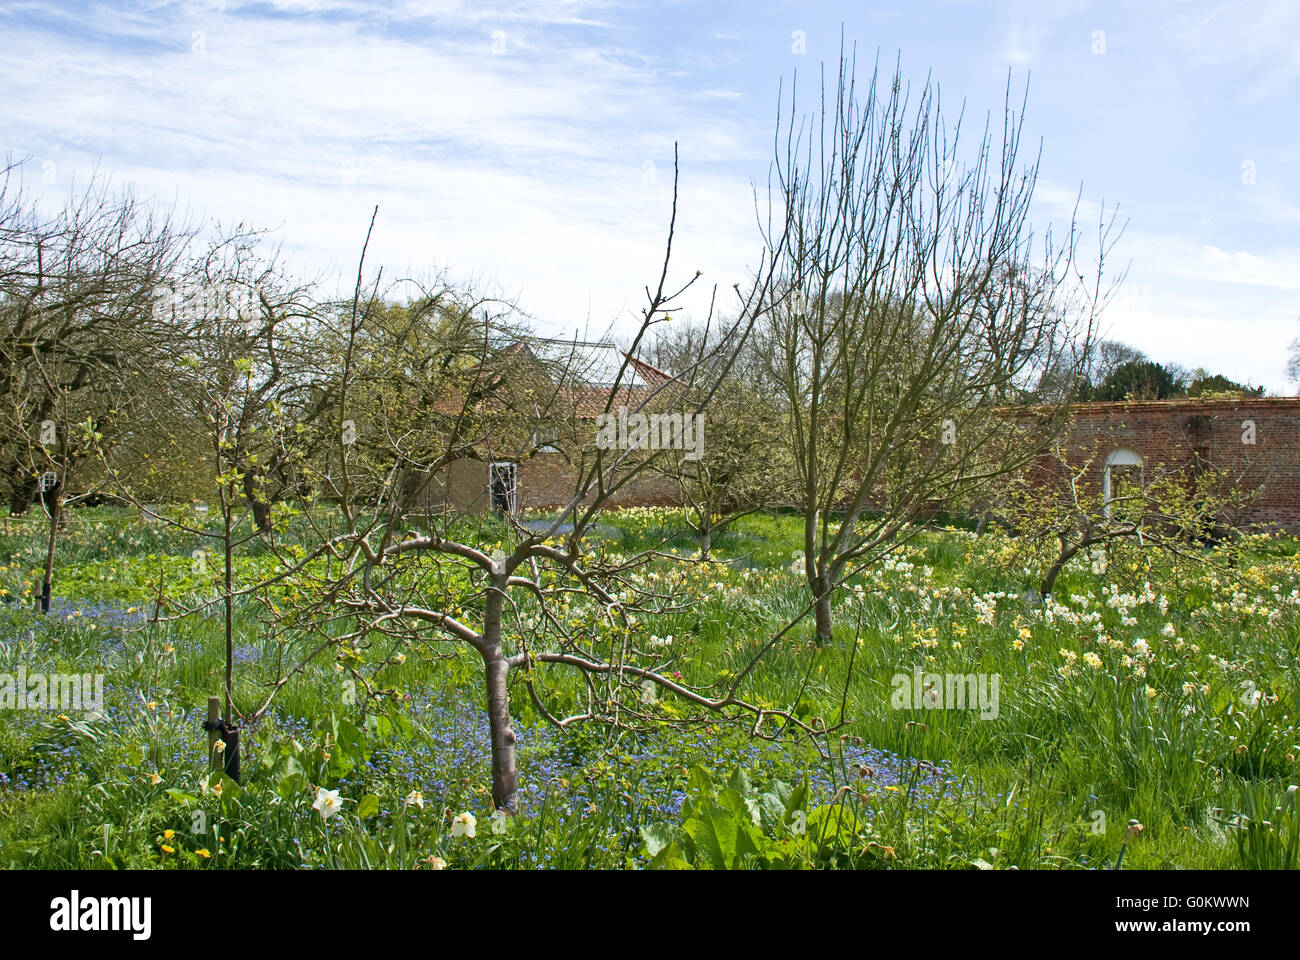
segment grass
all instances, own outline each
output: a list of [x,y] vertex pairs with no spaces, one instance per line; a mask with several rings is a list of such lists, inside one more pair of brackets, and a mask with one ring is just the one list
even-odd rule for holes
[[[120,511],[83,509],[58,547],[54,611],[43,617],[30,604],[43,550],[39,525],[12,521],[0,541],[0,626],[0,671],[104,673],[107,707],[93,721],[30,710],[0,713],[0,866],[49,868],[628,867],[723,864],[752,866],[1095,869],[1114,863],[1131,818],[1145,827],[1125,853],[1124,868],[1294,868],[1300,848],[1295,798],[1300,650],[1300,544],[1289,538],[1252,537],[1234,570],[1131,549],[1114,551],[1103,575],[1080,563],[1067,568],[1046,608],[1024,593],[1036,583],[1039,562],[998,536],[951,529],[924,532],[891,561],[850,582],[837,604],[834,642],[818,646],[801,624],[745,682],[745,697],[834,722],[844,701],[849,722],[819,746],[754,740],[735,725],[664,726],[633,736],[547,726],[517,689],[522,814],[502,820],[491,815],[481,669],[470,652],[434,655],[418,648],[380,675],[398,694],[386,712],[364,714],[348,700],[331,660],[313,666],[283,690],[265,721],[245,731],[243,785],[206,775],[202,711],[225,669],[221,622],[209,617],[148,626],[161,572],[175,603],[215,589],[190,563],[195,538],[144,526]],[[711,564],[656,563],[639,576],[668,578],[676,572],[684,609],[637,625],[646,636],[671,637],[672,668],[698,683],[715,683],[807,604],[803,584],[790,567],[801,534],[797,517],[756,514],[718,535]],[[895,708],[896,677],[924,673],[998,676],[997,718],[969,710]],[[267,633],[254,603],[239,604],[235,702],[259,703],[278,657],[307,640]],[[672,510],[640,509],[606,515],[605,549],[625,555],[654,544],[688,556],[694,545]],[[582,695],[571,675],[540,669],[538,680],[561,705]],[[311,806],[320,788],[338,790],[344,812],[326,821]],[[240,557],[237,576],[247,581],[275,563],[270,553]],[[451,836],[452,817],[463,812],[476,817],[475,837]],[[733,859],[692,837],[731,836]],[[576,602],[569,615],[595,623],[593,610]],[[503,532],[485,524],[477,535],[490,546]],[[741,814],[763,808],[757,824]]]

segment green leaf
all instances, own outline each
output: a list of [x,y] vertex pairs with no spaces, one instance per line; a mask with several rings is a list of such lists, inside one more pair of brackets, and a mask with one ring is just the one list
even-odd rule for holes
[[683,826],[693,842],[697,853],[696,864],[703,860],[714,869],[738,869],[745,866],[745,857],[759,855],[759,844],[764,839],[754,826],[750,812],[744,798],[728,790],[723,795],[730,794],[729,800],[734,806],[734,810],[715,804],[701,804],[693,818]]
[[297,755],[289,752],[283,752],[276,759],[271,768],[271,778],[277,782],[289,776],[297,774],[305,774],[305,770]]
[[686,870],[695,869],[685,858],[680,847],[675,843],[671,843],[660,851],[650,862],[648,866],[652,869]]
[[785,799],[784,803],[785,809],[785,822],[788,824],[796,811],[805,809],[808,797],[808,785],[806,780],[793,789]]
[[360,800],[357,810],[357,816],[361,819],[366,819],[373,816],[378,813],[380,804],[378,796],[374,794],[368,794]]
[[644,841],[647,855],[654,858],[663,850],[672,845],[677,841],[680,831],[674,824],[653,824],[646,826],[642,826],[640,831]]
[[278,796],[285,799],[300,793],[307,788],[307,779],[302,773],[294,773],[283,778],[276,784],[275,791]]
[[697,765],[691,771],[688,782],[688,790],[697,793],[701,796],[709,796],[713,790],[712,778],[706,769]]
[[236,802],[242,794],[241,786],[223,773],[215,772],[209,775],[208,782],[209,788],[220,783],[220,798],[222,802]]
[[736,832],[734,818],[723,809],[710,805],[702,805],[697,815],[684,824],[684,830],[694,843],[697,865],[704,866],[714,869],[726,869],[734,861]]

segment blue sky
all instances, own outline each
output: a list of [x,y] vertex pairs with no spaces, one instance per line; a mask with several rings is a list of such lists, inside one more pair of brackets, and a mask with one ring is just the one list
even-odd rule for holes
[[[1300,6],[1291,2],[1088,3],[1065,0],[982,2],[506,2],[299,0],[0,4],[0,153],[29,158],[24,186],[54,203],[95,171],[206,217],[271,227],[298,269],[347,285],[373,205],[381,209],[371,256],[393,276],[447,272],[458,281],[517,301],[545,332],[601,331],[628,320],[657,274],[669,210],[673,141],[682,156],[677,275],[728,290],[758,258],[751,183],[765,184],[779,86],[798,71],[808,91],[822,59],[834,65],[842,29],[862,60],[902,58],[903,72],[916,83],[933,74],[951,111],[964,100],[969,115],[1000,111],[1008,70],[1017,89],[1029,83],[1028,139],[1044,142],[1034,226],[1065,225],[1082,184],[1084,224],[1117,202],[1129,226],[1110,266],[1129,277],[1102,320],[1106,331],[1163,361],[1202,366],[1294,394],[1282,373],[1287,345],[1300,328]],[[708,286],[686,304],[702,311]]]

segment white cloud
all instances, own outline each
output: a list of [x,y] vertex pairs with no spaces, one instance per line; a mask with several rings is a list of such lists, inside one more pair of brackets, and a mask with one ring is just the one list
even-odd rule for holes
[[1300,251],[1278,251],[1263,256],[1246,251],[1225,251],[1213,246],[1203,246],[1200,251],[1200,256],[1186,267],[1185,275],[1196,276],[1209,281],[1267,287],[1300,292]]
[[[381,207],[371,258],[391,276],[442,268],[518,299],[544,330],[571,330],[591,316],[593,329],[640,305],[643,286],[657,279],[670,207],[673,142],[680,143],[682,185],[675,262],[680,279],[705,271],[691,309],[702,312],[715,281],[722,297],[758,257],[749,177],[765,178],[772,133],[767,99],[787,65],[765,61],[747,19],[742,43],[712,43],[684,54],[658,11],[597,0],[396,0],[382,5],[359,0],[151,1],[120,5],[17,2],[0,7],[0,88],[5,91],[0,149],[31,157],[57,165],[52,202],[96,166],[150,194],[230,222],[243,219],[280,229],[284,248],[305,271],[334,273],[347,286],[373,204]],[[1260,177],[1249,189],[1237,183],[1236,157],[1215,157],[1209,128],[1159,128],[1188,161],[1166,168],[1177,189],[1162,197],[1139,189],[1132,223],[1110,266],[1133,260],[1131,282],[1151,292],[1106,314],[1114,334],[1165,360],[1214,367],[1279,388],[1283,352],[1300,314],[1300,259],[1292,238],[1300,210],[1288,164],[1295,132],[1281,115],[1249,148]],[[1202,84],[1240,82],[1241,96],[1286,89],[1300,73],[1300,15],[1275,2],[1237,13],[1226,7],[1191,21],[1183,8],[1100,18],[1083,2],[1017,2],[1001,7],[987,37],[947,36],[924,16],[899,18],[899,30],[915,21],[932,49],[907,47],[911,62],[981,62],[1005,42],[1050,79],[1061,50],[1086,53],[1092,29],[1102,28],[1134,49],[1172,31],[1179,78]],[[1077,158],[1051,148],[1082,124],[1127,122],[1140,134],[1143,117],[1101,96],[1080,105],[1075,81],[1057,79],[1070,98],[1038,111],[1059,179],[1111,176],[1107,189],[1119,193],[1148,173],[1151,146],[1138,140],[1126,169],[1115,169],[1083,145]],[[1066,182],[1039,181],[1034,225],[1067,224],[1079,190]],[[1092,232],[1103,207],[1090,192],[1078,207],[1080,228]],[[1222,171],[1235,193],[1217,197],[1194,192]],[[731,40],[743,35],[712,19],[693,36]],[[789,49],[783,23],[769,49]],[[190,53],[199,29],[206,53]],[[1156,56],[1152,70],[1174,69]]]
[[[23,133],[18,143],[0,145],[58,163],[60,192],[75,171],[83,179],[95,161],[145,194],[179,195],[210,216],[280,226],[286,249],[306,268],[350,271],[373,203],[382,207],[371,256],[397,272],[441,266],[517,297],[542,325],[570,329],[591,311],[595,328],[639,303],[641,288],[657,279],[671,206],[672,140],[681,142],[682,186],[675,260],[685,278],[699,268],[725,288],[742,276],[755,235],[748,182],[721,166],[747,152],[726,116],[694,110],[690,103],[735,99],[735,92],[704,84],[683,98],[681,82],[661,77],[652,59],[612,42],[587,3],[529,4],[400,3],[376,18],[369,5],[330,0],[274,0],[277,13],[312,13],[312,17],[256,15],[240,3],[169,5],[147,16],[92,7],[82,17],[45,7],[41,13],[68,28],[53,31],[19,20],[8,32],[12,53],[0,59],[0,86],[13,92],[6,127]],[[490,24],[508,26],[505,53],[494,53]],[[202,28],[202,53],[191,52],[194,30]],[[418,31],[408,21],[429,19]]]

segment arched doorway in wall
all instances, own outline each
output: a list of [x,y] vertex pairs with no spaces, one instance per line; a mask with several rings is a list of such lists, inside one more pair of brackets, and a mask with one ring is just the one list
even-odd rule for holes
[[[1112,501],[1121,501],[1140,495],[1142,490],[1143,468],[1142,458],[1134,451],[1125,448],[1113,451],[1106,457],[1103,483],[1104,505],[1105,516],[1112,518]],[[1114,519],[1141,518],[1141,506],[1134,501],[1120,503],[1116,508],[1117,513]]]

